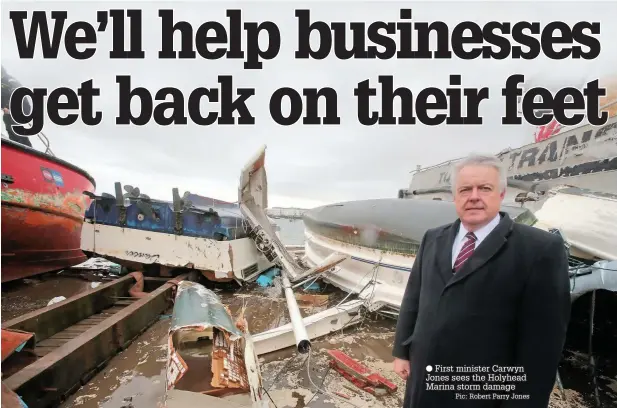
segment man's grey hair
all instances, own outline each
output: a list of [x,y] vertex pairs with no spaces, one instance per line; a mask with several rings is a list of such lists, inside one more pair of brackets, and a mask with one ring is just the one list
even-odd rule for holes
[[456,188],[456,178],[461,169],[468,166],[487,166],[495,168],[499,173],[499,186],[502,192],[506,189],[507,183],[507,171],[499,158],[494,155],[478,154],[472,154],[454,163],[452,167],[450,180],[452,192],[454,195]]

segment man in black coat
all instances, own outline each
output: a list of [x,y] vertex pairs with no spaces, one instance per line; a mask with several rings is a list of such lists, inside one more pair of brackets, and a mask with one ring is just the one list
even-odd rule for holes
[[547,407],[564,345],[570,313],[570,287],[567,258],[563,241],[559,236],[528,226],[514,223],[508,215],[499,211],[505,194],[507,175],[499,160],[492,156],[471,156],[457,163],[451,178],[455,203],[459,217],[454,223],[426,231],[416,258],[401,306],[393,349],[394,369],[401,377],[407,379],[404,408],[423,408],[471,407],[476,408]]

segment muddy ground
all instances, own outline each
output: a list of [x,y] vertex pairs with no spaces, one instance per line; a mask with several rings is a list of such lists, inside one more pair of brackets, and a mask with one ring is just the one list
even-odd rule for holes
[[2,283],[1,313],[2,321],[7,321],[26,313],[47,306],[48,302],[54,297],[63,296],[67,298],[88,290],[92,282],[82,279],[78,279],[60,274],[46,274],[39,277],[35,278]]
[[[391,370],[391,350],[395,327],[395,320],[371,314],[362,323],[313,342],[313,352],[309,360],[289,349],[269,354],[260,359],[265,386],[276,407],[349,407],[356,406],[389,407],[401,406],[404,384]],[[62,408],[78,407],[89,408],[149,408],[162,406],[165,389],[166,337],[170,322],[171,309],[124,351],[112,359],[105,369],[63,403]],[[561,394],[555,390],[550,407],[594,407],[595,398],[587,359],[589,323],[588,317],[590,297],[586,296],[575,302],[568,338],[560,370],[568,402],[561,401]],[[617,329],[613,312],[617,309],[617,296],[600,292],[597,297],[593,347],[598,363],[598,381],[599,397],[603,407],[614,406],[617,402]],[[48,275],[41,278],[2,286],[2,321],[7,320],[29,311],[45,306],[50,299],[57,296],[67,297],[88,289],[91,283],[82,279]],[[287,323],[286,305],[280,287],[260,288],[255,286],[239,289],[223,285],[211,286],[235,314],[245,304],[251,333],[257,333]],[[361,390],[352,391],[346,386],[354,386],[329,367],[325,349],[340,349],[380,373],[399,387],[398,392],[387,397],[376,398]],[[343,293],[328,286],[329,307],[336,304],[344,297]],[[303,314],[311,314],[324,309],[326,305],[315,308],[302,308]],[[349,395],[349,401],[331,396],[335,391]],[[315,393],[315,385],[331,395]]]

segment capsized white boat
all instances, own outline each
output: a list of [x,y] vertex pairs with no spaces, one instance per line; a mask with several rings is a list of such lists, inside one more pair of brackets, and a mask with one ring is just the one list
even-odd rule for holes
[[[334,272],[324,275],[324,280],[348,292],[352,292],[367,300],[373,310],[386,306],[395,309],[399,309],[419,245],[425,232],[429,229],[452,222],[458,217],[453,202],[422,200],[377,199],[340,203],[319,207],[309,211],[304,217],[306,238],[304,259],[310,265],[317,264],[336,253],[347,255],[347,259],[334,268]],[[528,209],[511,206],[505,206],[501,208],[516,222],[532,225],[536,220],[534,216]]]
[[[347,259],[340,264],[330,273],[324,275],[324,280],[369,301],[374,310],[384,306],[394,309],[399,309],[421,239],[426,230],[453,222],[457,217],[453,203],[448,201],[380,199],[347,202],[324,206],[309,211],[304,217],[306,242],[304,258],[308,265],[318,263],[335,253],[347,255]],[[596,193],[572,187],[559,187],[549,191],[542,200],[533,203],[539,208],[534,212],[527,208],[505,205],[501,207],[514,221],[562,235],[569,249],[573,262],[571,270],[573,299],[581,295],[581,290],[605,289],[617,292],[617,273],[606,274],[604,263],[617,260],[617,195]]]

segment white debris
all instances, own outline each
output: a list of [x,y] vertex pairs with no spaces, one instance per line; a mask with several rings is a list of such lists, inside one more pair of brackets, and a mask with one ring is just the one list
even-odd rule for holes
[[62,301],[66,300],[66,297],[62,296],[52,298],[48,303],[47,306],[50,306],[56,303],[58,303]]

